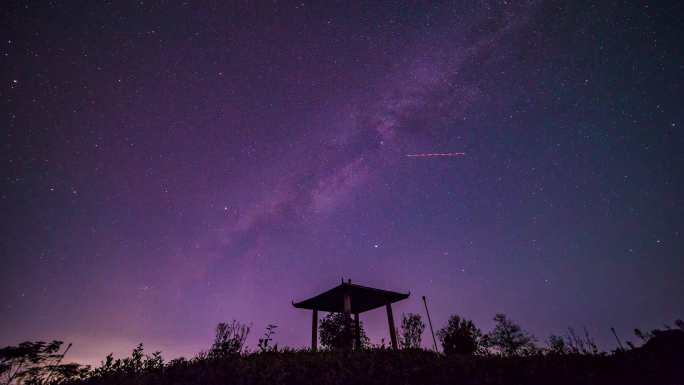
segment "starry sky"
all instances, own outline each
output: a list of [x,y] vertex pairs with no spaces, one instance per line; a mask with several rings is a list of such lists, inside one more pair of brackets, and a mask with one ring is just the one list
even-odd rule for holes
[[[457,312],[489,331],[494,313],[503,312],[536,335],[541,345],[549,334],[585,326],[604,350],[616,347],[609,327],[628,340],[634,327],[652,329],[684,316],[684,266],[682,262],[684,133],[681,2],[495,1],[421,2],[143,2],[10,2],[2,5],[1,78],[2,136],[0,202],[3,221],[0,242],[0,346],[41,338],[74,342],[71,359],[94,364],[108,353],[126,354],[140,341],[168,357],[191,356],[210,345],[216,323],[235,319],[252,325],[251,346],[269,323],[277,324],[276,343],[302,348],[310,343],[310,313],[290,305],[339,283],[341,277],[379,288],[412,292],[409,299],[394,305],[396,319],[406,312],[424,313],[420,296],[427,296],[436,329],[444,325],[449,315]],[[388,338],[386,315],[382,309],[361,315],[373,344]],[[463,152],[451,157],[413,157],[407,155]]]

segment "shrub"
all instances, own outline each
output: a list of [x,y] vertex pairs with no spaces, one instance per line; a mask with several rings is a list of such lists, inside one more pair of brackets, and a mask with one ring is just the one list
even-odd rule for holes
[[41,341],[29,341],[23,342],[16,346],[8,346],[0,349],[0,383],[5,384],[19,383],[34,384],[55,383],[77,378],[88,371],[88,367],[83,367],[74,363],[64,364],[60,363],[71,346],[70,343],[62,353],[58,353],[64,342],[55,340],[48,343]]
[[443,348],[445,354],[449,355],[454,354],[470,355],[480,351],[482,334],[472,321],[460,318],[458,315],[452,315],[449,320],[447,326],[439,330],[437,334]]
[[209,358],[222,358],[230,355],[234,355],[243,353],[245,346],[245,342],[250,330],[250,327],[235,320],[230,323],[219,323],[216,328],[215,340],[210,350],[207,354]]
[[275,333],[275,330],[278,326],[274,324],[269,324],[266,328],[263,336],[259,339],[257,347],[258,347],[260,353],[270,352],[273,351],[277,351],[277,344],[273,346],[271,345],[272,337]]
[[588,355],[592,355],[599,354],[599,350],[593,338],[589,334],[588,330],[584,327],[584,335],[577,334],[573,328],[568,328],[568,333],[565,338],[566,343],[567,347],[569,353],[575,354]]
[[416,349],[421,347],[422,337],[425,328],[425,324],[423,323],[420,314],[410,313],[406,314],[402,314],[402,318],[400,342],[402,349]]
[[562,336],[554,335],[550,335],[547,341],[548,346],[547,351],[548,354],[557,355],[563,355],[569,353],[568,348],[565,342],[565,340]]
[[539,351],[534,343],[534,337],[524,330],[518,325],[508,318],[503,314],[498,314],[494,317],[495,327],[486,337],[486,346],[501,355],[509,357],[513,356],[530,355]]
[[159,350],[151,354],[153,355],[144,354],[144,347],[141,342],[133,350],[130,357],[126,357],[122,359],[114,359],[112,352],[106,356],[100,367],[94,369],[88,373],[91,378],[125,377],[144,374],[160,374],[166,365]]
[[[331,350],[350,349],[353,345],[355,330],[354,322],[345,313],[328,313],[321,321],[319,328],[321,345],[326,348]],[[369,343],[369,339],[366,335],[363,327],[363,323],[359,321],[359,328],[361,348],[365,348]]]
[[571,354],[580,355],[595,355],[600,353],[597,345],[586,329],[584,329],[584,335],[577,334],[573,328],[569,327],[568,332],[565,336],[551,335],[547,341],[548,347],[546,350],[546,354],[557,355]]

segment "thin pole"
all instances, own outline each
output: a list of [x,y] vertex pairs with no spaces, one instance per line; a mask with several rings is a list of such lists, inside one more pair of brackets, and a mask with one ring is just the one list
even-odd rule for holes
[[611,330],[617,341],[619,348],[624,351],[624,348],[614,328],[612,327],[611,326]]
[[435,336],[433,328],[429,311],[427,305],[426,298],[427,297],[423,296],[422,297],[425,307],[428,319],[431,332],[433,341],[434,347],[435,352],[438,352]]

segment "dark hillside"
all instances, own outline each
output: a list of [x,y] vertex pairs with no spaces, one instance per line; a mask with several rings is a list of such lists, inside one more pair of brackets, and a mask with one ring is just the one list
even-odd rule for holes
[[684,366],[646,352],[600,356],[579,355],[515,357],[446,357],[422,350],[396,351],[378,349],[360,352],[324,352],[320,353],[300,352],[274,352],[214,359],[175,360],[160,368],[138,371],[116,370],[85,380],[69,383],[75,385],[102,385],[201,384],[205,385],[222,384],[295,384],[299,385],[312,384],[326,385],[359,384],[475,384],[483,385],[534,384],[684,384]]

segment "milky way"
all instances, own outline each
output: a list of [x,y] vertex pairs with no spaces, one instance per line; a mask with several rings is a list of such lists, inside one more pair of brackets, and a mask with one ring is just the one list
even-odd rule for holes
[[[267,323],[279,325],[275,339],[281,345],[306,346],[311,315],[290,305],[348,278],[363,284],[413,293],[408,300],[396,304],[395,312],[422,312],[421,295],[429,297],[434,326],[441,327],[453,312],[470,318],[487,331],[494,313],[504,312],[543,340],[550,334],[585,326],[606,350],[614,347],[610,326],[627,338],[633,328],[654,328],[684,316],[682,248],[682,111],[680,3],[651,5],[492,1],[455,3],[350,5],[295,2],[204,6],[176,3],[51,4],[17,3],[3,9],[2,88],[4,127],[1,205],[3,211],[0,344],[52,337],[74,343],[73,359],[95,363],[111,351],[122,355],[141,341],[169,357],[189,356],[209,346],[215,323],[233,319],[253,324],[252,346]],[[388,337],[383,312],[362,315],[373,343]]]

